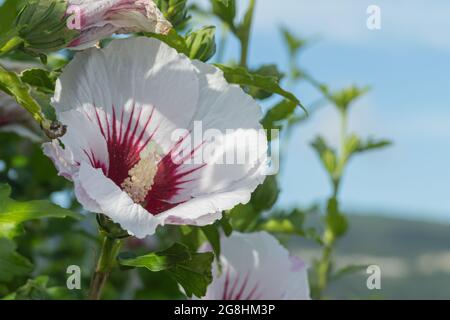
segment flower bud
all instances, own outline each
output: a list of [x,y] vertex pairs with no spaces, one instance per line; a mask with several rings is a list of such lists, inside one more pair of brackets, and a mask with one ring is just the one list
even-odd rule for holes
[[35,54],[51,52],[64,48],[69,43],[78,35],[78,32],[67,28],[65,19],[67,4],[65,0],[31,0],[22,8],[17,17],[15,23],[15,30],[19,38],[22,40],[24,49]]
[[156,5],[152,0],[68,0],[67,16],[68,14],[67,24],[69,28],[80,31],[80,35],[73,40],[68,46],[73,49],[82,49],[92,46],[100,40],[115,33],[122,34],[137,32],[148,32],[162,34],[167,34],[173,26],[166,20]]
[[186,44],[188,48],[189,57],[192,59],[196,59],[200,60],[204,62],[208,61],[216,52],[215,35],[215,27],[211,26],[209,27],[205,27],[197,31],[190,33],[186,38]]

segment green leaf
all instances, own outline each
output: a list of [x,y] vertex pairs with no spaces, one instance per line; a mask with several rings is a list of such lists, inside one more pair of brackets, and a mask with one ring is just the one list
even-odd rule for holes
[[38,122],[42,122],[44,119],[41,109],[40,105],[34,100],[30,93],[30,88],[27,84],[23,83],[16,73],[9,71],[5,69],[0,65],[0,89],[6,93],[11,96],[16,100],[18,104],[22,106],[29,111]]
[[352,86],[333,93],[329,93],[325,86],[322,90],[326,97],[332,102],[333,102],[336,107],[342,111],[346,111],[353,102],[368,92],[371,89],[368,87],[362,87]]
[[387,140],[377,140],[370,138],[365,141],[361,141],[361,140],[356,134],[352,134],[347,137],[345,144],[345,156],[348,158],[358,153],[362,153],[379,149],[384,148],[392,144]]
[[256,188],[252,195],[251,202],[253,209],[260,212],[271,209],[276,202],[280,191],[278,185],[277,177],[274,175],[270,175],[265,178],[264,182]]
[[299,51],[303,48],[304,48],[307,43],[307,41],[298,37],[286,28],[282,26],[281,31],[284,40],[287,45],[290,55],[293,57],[298,54]]
[[224,232],[227,237],[231,235],[233,231],[233,228],[230,222],[229,217],[224,215],[220,221],[220,223]]
[[4,238],[0,238],[0,283],[6,283],[12,281],[16,277],[24,277],[28,275],[33,270],[33,266],[29,260],[16,252],[16,245],[11,240]]
[[278,80],[276,77],[257,75],[259,74],[253,74],[248,72],[247,69],[240,67],[231,67],[219,64],[215,65],[222,70],[226,79],[229,83],[236,84],[246,87],[252,87],[261,89],[281,96],[301,107],[306,111],[303,107],[298,99],[291,93],[282,89],[279,85]]
[[229,211],[230,222],[234,230],[242,231],[248,231],[256,221],[260,213],[254,209],[251,203],[249,203],[244,205],[240,204],[235,207]]
[[13,23],[18,13],[23,1],[17,0],[7,0],[5,1],[4,1],[0,8],[0,34],[2,34],[8,30],[11,29]]
[[327,144],[323,138],[319,136],[315,140],[311,145],[317,153],[323,165],[329,174],[333,177],[335,176],[338,165],[338,160],[337,156],[336,151],[329,146]]
[[55,86],[56,76],[46,70],[35,68],[33,69],[29,69],[22,72],[20,76],[22,82],[26,83],[31,86],[44,93],[52,94],[55,90]]
[[155,38],[165,43],[171,47],[175,49],[180,53],[182,53],[188,56],[189,55],[189,51],[187,47],[185,39],[176,32],[176,30],[172,29],[171,29],[168,34],[164,35],[162,34],[148,33],[144,33],[144,35],[150,37]]
[[212,275],[211,266],[215,256],[210,251],[205,253],[193,253],[190,260],[177,264],[176,267],[167,270],[166,272],[176,281],[182,286],[187,296],[191,298],[193,294],[198,297],[203,297],[206,293],[207,288],[212,280]]
[[10,198],[11,188],[5,184],[0,184],[0,237],[6,237],[11,238],[20,233],[20,224],[29,220],[47,218],[51,217],[54,218],[62,218],[69,217],[77,219],[81,219],[83,215],[62,208],[46,200],[42,200],[23,202],[16,201]]
[[184,288],[186,295],[190,297],[194,294],[198,297],[205,295],[207,287],[212,280],[211,265],[215,256],[211,252],[201,253],[192,252],[188,247],[179,243],[177,243],[168,249],[160,252],[147,254],[143,256],[132,258],[125,257],[121,255],[118,261],[122,266],[133,267],[138,267],[145,268],[153,272],[164,271],[176,281]]
[[326,223],[325,242],[328,243],[332,242],[336,239],[340,237],[345,234],[348,228],[348,223],[347,219],[344,215],[339,212],[338,203],[337,199],[333,197],[328,202],[327,208]]
[[210,0],[212,5],[212,9],[213,13],[229,26],[231,30],[236,30],[234,22],[236,15],[236,4],[235,0]]
[[160,271],[175,267],[177,263],[182,262],[191,258],[190,250],[184,244],[176,243],[168,249],[158,252],[132,258],[126,258],[122,255],[119,256],[119,262],[122,266],[135,267],[145,268],[153,272],[157,272]]
[[191,226],[183,225],[185,226],[180,226],[179,228],[181,235],[181,240],[180,240],[183,244],[188,246],[191,251],[197,251],[202,244],[206,241],[206,239],[204,235],[201,231],[199,227]]
[[219,257],[221,252],[220,234],[218,226],[218,224],[213,224],[202,227],[201,228],[201,229],[211,246],[216,257]]
[[[276,78],[279,83],[284,76],[284,74],[283,73],[279,71],[277,66],[273,64],[269,64],[267,65],[263,65],[257,69],[252,72],[256,74],[263,76]],[[266,91],[258,88],[252,87],[251,87],[246,90],[250,95],[256,99],[263,100],[268,98],[272,96],[273,92]]]
[[355,152],[360,153],[368,151],[372,151],[372,150],[384,148],[389,146],[393,143],[391,141],[382,139],[383,140],[378,140],[371,138],[369,138],[365,141],[359,141],[359,143],[356,149],[355,148]]
[[293,102],[288,100],[283,100],[277,104],[268,111],[261,122],[266,130],[276,129],[280,129],[280,126],[277,124],[281,121],[289,119],[294,113],[297,105]]
[[258,225],[258,230],[263,230],[272,233],[297,234],[295,235],[304,236],[306,233],[304,229],[305,213],[299,210],[295,209],[288,215],[281,215],[273,217],[265,221]]
[[209,60],[216,52],[215,33],[215,26],[208,26],[188,34],[185,39],[187,48],[188,56],[192,59],[196,59],[205,62]]

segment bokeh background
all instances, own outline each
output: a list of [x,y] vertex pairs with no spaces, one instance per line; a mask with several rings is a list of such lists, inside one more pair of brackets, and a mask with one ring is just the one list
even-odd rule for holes
[[[351,215],[349,234],[338,244],[338,262],[343,265],[350,263],[371,263],[380,265],[383,277],[382,290],[369,291],[366,287],[365,275],[346,277],[334,283],[333,294],[342,298],[350,292],[356,297],[405,298],[450,298],[450,147],[450,109],[448,105],[450,89],[450,40],[448,36],[450,3],[444,0],[429,1],[417,0],[378,1],[354,0],[283,0],[279,1],[259,0],[256,7],[250,61],[256,65],[274,62],[289,70],[288,59],[280,27],[285,27],[310,42],[297,61],[303,69],[335,90],[354,84],[371,86],[371,91],[356,103],[352,110],[349,122],[350,129],[362,135],[387,138],[393,142],[392,146],[352,160],[344,178],[340,196],[342,208]],[[294,128],[288,143],[281,179],[280,207],[307,207],[314,203],[321,204],[331,192],[327,177],[310,144],[319,133],[337,144],[339,133],[338,113],[332,106],[324,105],[314,112],[307,121]],[[306,82],[292,88],[307,106],[318,99],[318,91]],[[366,10],[369,5],[378,5],[381,10],[381,30],[369,30],[365,24],[368,17]],[[300,255],[314,256],[318,253],[304,241],[291,244]],[[230,38],[225,56],[233,60],[239,45]],[[245,0],[240,2],[240,8],[245,8]],[[202,5],[208,1],[197,1]]]

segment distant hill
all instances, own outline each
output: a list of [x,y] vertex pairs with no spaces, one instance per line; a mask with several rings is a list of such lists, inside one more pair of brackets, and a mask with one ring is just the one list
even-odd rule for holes
[[[368,290],[366,286],[367,275],[363,272],[347,276],[337,280],[330,286],[327,296],[331,298],[352,299],[364,298],[379,299],[450,299],[450,225],[405,220],[373,216],[353,215],[349,217],[350,225],[349,233],[338,243],[336,255],[338,267],[354,264],[375,264],[380,266],[382,274],[382,290]],[[293,252],[309,261],[319,253],[317,246],[302,239],[296,239],[291,241],[289,245]]]

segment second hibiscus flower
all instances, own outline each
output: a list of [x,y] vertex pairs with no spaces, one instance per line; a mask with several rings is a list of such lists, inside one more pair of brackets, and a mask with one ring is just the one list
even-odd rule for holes
[[[220,218],[222,211],[231,209],[238,204],[248,202],[254,189],[263,182],[267,156],[267,140],[259,121],[261,115],[260,106],[238,86],[229,85],[218,68],[196,61],[192,61],[158,40],[145,38],[114,40],[106,49],[90,49],[77,55],[67,67],[58,81],[53,101],[59,120],[68,126],[67,134],[60,141],[44,144],[44,151],[54,162],[60,174],[74,182],[76,197],[87,211],[105,214],[133,235],[141,238],[154,233],[157,226],[167,224],[207,225]],[[222,134],[205,134],[191,138],[199,122],[204,132],[218,132]],[[235,154],[241,161],[229,161],[228,155]],[[176,132],[186,132],[174,139]]]

